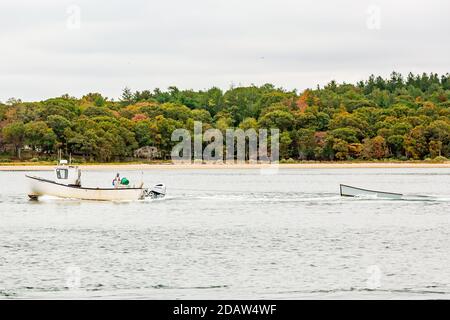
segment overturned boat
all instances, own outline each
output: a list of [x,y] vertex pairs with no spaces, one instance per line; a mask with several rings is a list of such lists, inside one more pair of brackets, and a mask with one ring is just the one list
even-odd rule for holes
[[379,191],[371,190],[340,184],[340,194],[341,196],[350,197],[375,198],[388,199],[393,199],[398,200],[403,199],[404,194],[396,193]]
[[61,160],[59,164],[54,170],[55,176],[55,180],[51,180],[39,177],[27,175],[26,176],[30,184],[30,190],[29,195],[30,199],[36,200],[41,196],[47,195],[62,198],[68,198],[86,200],[115,201],[132,200],[142,200],[148,198],[160,198],[165,196],[166,192],[166,188],[164,184],[158,184],[151,188],[144,188],[142,181],[139,186],[132,186],[118,185],[112,188],[103,188],[83,187],[81,184],[81,170],[76,166],[68,165],[66,160]]

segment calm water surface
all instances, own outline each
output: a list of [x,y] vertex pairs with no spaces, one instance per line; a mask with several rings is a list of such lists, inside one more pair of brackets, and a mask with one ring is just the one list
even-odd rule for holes
[[[95,202],[46,198],[38,202],[27,201],[27,185],[23,172],[0,172],[0,298],[85,298],[220,299],[224,298],[283,299],[318,298],[450,298],[450,169],[281,169],[276,175],[256,169],[240,170],[154,170],[144,171],[144,180],[148,186],[161,181],[167,185],[168,193],[166,199],[140,202]],[[435,195],[433,200],[391,201],[387,200],[339,198],[339,183],[402,193]],[[83,172],[83,184],[109,186],[115,172]],[[134,182],[141,180],[141,171],[120,172]],[[47,177],[52,176],[47,171],[35,174]]]

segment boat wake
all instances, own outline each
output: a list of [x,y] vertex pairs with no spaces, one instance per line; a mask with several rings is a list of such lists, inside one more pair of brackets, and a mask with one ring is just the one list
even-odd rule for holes
[[[342,203],[356,201],[398,201],[407,202],[411,201],[428,202],[450,202],[450,197],[439,195],[428,195],[404,194],[401,198],[397,199],[388,198],[378,194],[366,194],[356,195],[352,197],[341,197],[340,195],[332,193],[302,193],[298,192],[292,193],[269,192],[259,193],[250,193],[212,192],[203,192],[203,194],[184,192],[180,194],[167,196],[159,198],[147,198],[140,200],[119,200],[109,201],[112,203],[155,203],[171,201],[178,201],[182,202],[187,201],[213,201],[259,203],[325,203]],[[95,200],[82,200],[75,198],[62,198],[46,195],[39,198],[39,203],[64,203],[99,202]]]

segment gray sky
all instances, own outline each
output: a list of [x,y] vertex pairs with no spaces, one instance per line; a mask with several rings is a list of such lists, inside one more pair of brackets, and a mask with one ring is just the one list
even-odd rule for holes
[[290,89],[303,89],[325,84],[331,80],[354,82],[366,78],[372,73],[387,76],[393,70],[404,73],[413,72],[449,72],[450,43],[449,39],[450,23],[450,1],[442,0],[377,1],[355,0],[326,1],[262,0],[172,0],[157,1],[129,0],[67,1],[63,0],[1,0],[0,5],[0,102],[12,97],[28,100],[41,100],[66,93],[79,97],[87,92],[99,92],[109,97],[118,98],[125,86],[138,90],[164,88],[174,84],[183,89],[201,89],[217,86],[227,90],[231,84],[242,85],[270,83]]

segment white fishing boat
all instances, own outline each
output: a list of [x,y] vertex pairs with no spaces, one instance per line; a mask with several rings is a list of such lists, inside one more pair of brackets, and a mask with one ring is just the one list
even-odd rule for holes
[[164,184],[156,184],[152,189],[145,188],[143,182],[136,186],[121,185],[120,182],[111,188],[106,188],[84,187],[81,183],[81,170],[76,166],[68,165],[66,160],[61,160],[59,165],[54,170],[55,180],[46,179],[41,177],[26,175],[30,185],[29,197],[35,201],[41,196],[47,195],[62,198],[69,198],[87,200],[116,201],[129,200],[142,200],[148,198],[159,198],[165,196],[166,188]]
[[350,186],[346,185],[340,184],[340,194],[341,196],[350,197],[373,198],[388,199],[396,199],[398,200],[403,198],[403,194],[397,193],[378,191],[371,190],[360,188]]

